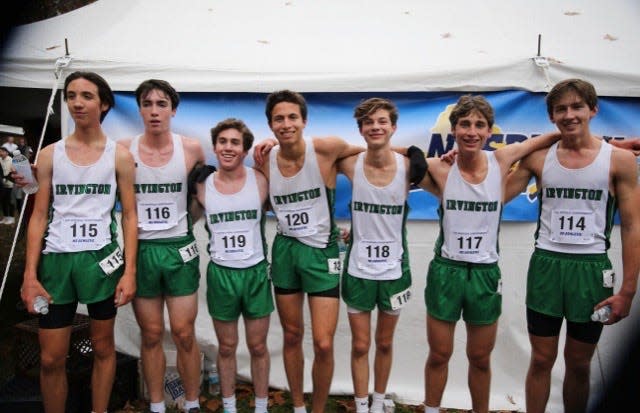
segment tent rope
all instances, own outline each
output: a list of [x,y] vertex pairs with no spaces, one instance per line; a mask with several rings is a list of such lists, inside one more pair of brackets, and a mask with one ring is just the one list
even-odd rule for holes
[[[50,116],[55,113],[53,109],[53,105],[63,71],[70,65],[72,59],[68,54],[63,57],[57,59],[54,68],[55,79],[52,88],[51,93],[46,112],[44,124],[41,133],[37,148],[35,152],[34,165],[37,165],[37,161],[44,139],[45,134]],[[6,265],[4,274],[0,288],[0,302],[2,299],[5,287],[12,261],[25,212],[27,204],[28,198],[30,194],[24,193],[24,197],[21,209],[16,226],[15,232],[8,259]]]

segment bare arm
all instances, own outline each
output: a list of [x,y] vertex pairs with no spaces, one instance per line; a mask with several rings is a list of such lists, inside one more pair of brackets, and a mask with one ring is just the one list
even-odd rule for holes
[[182,140],[185,153],[185,164],[187,168],[187,172],[191,171],[197,164],[205,164],[205,157],[204,152],[199,140],[191,138],[188,138],[183,136]]
[[534,151],[548,147],[559,140],[561,136],[559,132],[553,132],[530,138],[523,142],[515,143],[504,146],[494,152],[496,158],[500,165],[503,176],[506,175],[513,164]]
[[538,163],[542,166],[546,150],[541,150],[528,155],[519,162],[516,168],[507,175],[504,194],[504,203],[507,203],[517,196],[526,189],[532,177],[537,177],[534,166]]
[[342,138],[335,136],[330,136],[326,137],[314,138],[313,143],[317,154],[333,164],[337,162],[337,160],[341,159],[364,152],[365,148],[361,146],[352,145]]
[[451,164],[440,159],[431,157],[426,159],[428,167],[423,179],[416,185],[424,190],[429,192],[440,199],[442,195],[442,188],[444,188],[444,183],[446,182],[446,178],[451,167]]
[[632,152],[636,156],[640,156],[640,138],[627,138],[622,140],[617,139],[613,139],[609,140],[610,144],[619,148],[628,150]]
[[278,145],[278,141],[274,138],[268,138],[254,145],[253,159],[255,164],[260,167],[263,165],[268,158],[268,154],[274,146]]
[[29,221],[27,232],[27,238],[25,264],[25,268],[23,276],[23,282],[21,290],[21,297],[27,309],[30,313],[34,313],[33,304],[36,296],[41,295],[45,297],[50,301],[52,299],[37,278],[37,270],[43,245],[43,238],[47,227],[49,206],[51,194],[53,145],[49,145],[42,150],[38,160],[37,179],[39,183],[39,189],[35,196],[33,211]]
[[616,197],[618,204],[621,223],[620,228],[621,233],[623,273],[622,283],[618,292],[598,304],[596,308],[609,304],[612,308],[612,314],[607,324],[612,324],[628,316],[637,287],[638,273],[640,269],[640,207],[640,188],[637,184],[637,174],[635,160],[630,152],[614,150],[612,157],[611,164],[614,169],[612,177]]
[[122,208],[122,217],[121,222],[123,234],[124,246],[125,267],[123,275],[116,286],[115,297],[116,306],[122,306],[131,301],[134,297],[136,289],[136,267],[138,236],[137,224],[138,226],[135,192],[134,188],[135,176],[135,166],[133,157],[129,151],[123,146],[118,146],[116,152],[116,177],[119,197]]
[[204,212],[204,195],[205,187],[204,182],[195,183],[195,193],[190,194],[189,213],[192,218],[194,223],[198,221],[203,216]]

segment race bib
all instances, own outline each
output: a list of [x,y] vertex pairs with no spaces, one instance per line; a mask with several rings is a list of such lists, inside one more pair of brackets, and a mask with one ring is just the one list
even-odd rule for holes
[[242,230],[238,231],[216,231],[213,233],[214,239],[214,248],[213,255],[216,259],[225,260],[241,260],[249,257],[254,253],[253,237],[251,235],[249,230]]
[[[89,249],[98,242],[106,238],[106,227],[102,224],[102,220],[99,218],[66,218],[62,220],[62,234],[63,242],[72,250],[85,249]],[[86,247],[80,247],[84,245]]]
[[184,263],[191,261],[199,256],[199,251],[195,240],[189,244],[179,249],[179,252]]
[[119,245],[116,250],[115,250],[108,256],[99,262],[100,267],[107,276],[110,275],[124,264],[124,260],[123,253]]
[[381,271],[379,270],[392,269],[398,265],[398,246],[396,242],[390,241],[376,241],[362,240],[357,245],[357,256],[358,268],[363,269],[369,268]]
[[165,230],[173,227],[177,225],[178,221],[177,204],[174,202],[140,202],[137,204],[138,224],[139,228],[146,230]]
[[407,289],[391,296],[390,299],[390,304],[393,310],[398,310],[405,306],[412,296],[411,289],[407,287]]
[[447,238],[447,249],[453,257],[461,258],[468,257],[481,257],[487,254],[484,240],[487,240],[488,231],[485,227],[474,231],[453,231],[452,236]]
[[329,274],[340,274],[342,270],[342,260],[339,258],[329,258],[327,261]]
[[294,209],[282,210],[278,217],[279,228],[282,234],[291,237],[303,237],[312,235],[317,232],[317,219],[311,206],[307,207]]
[[551,229],[550,240],[557,243],[578,244],[588,244],[594,241],[595,218],[592,211],[553,210],[551,214]]
[[606,288],[614,288],[615,274],[613,270],[614,269],[606,269],[602,271],[603,279],[603,287]]

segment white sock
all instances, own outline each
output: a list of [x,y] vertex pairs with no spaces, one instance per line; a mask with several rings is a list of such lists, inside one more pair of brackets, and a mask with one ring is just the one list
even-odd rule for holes
[[385,393],[380,393],[374,392],[372,396],[372,402],[370,412],[375,413],[382,413],[383,411],[383,405],[385,397]]
[[160,402],[150,403],[150,411],[160,413],[165,413],[166,408],[165,406],[165,402],[163,401]]
[[294,413],[307,413],[306,406],[302,405],[304,406],[294,407]]
[[198,399],[195,399],[195,400],[188,401],[190,400],[185,400],[184,408],[185,412],[188,412],[189,409],[194,408],[200,408],[200,404]]
[[235,413],[237,412],[236,405],[236,399],[235,394],[229,397],[223,397],[222,399],[224,412],[227,413]]
[[427,406],[425,403],[425,408],[424,412],[427,413],[439,413],[440,411],[440,407],[435,407]]
[[356,409],[356,413],[368,413],[369,407],[368,397],[361,397],[363,398],[354,397],[355,405]]
[[255,400],[255,406],[254,413],[267,413],[268,411],[268,397],[264,397],[260,398],[256,397]]

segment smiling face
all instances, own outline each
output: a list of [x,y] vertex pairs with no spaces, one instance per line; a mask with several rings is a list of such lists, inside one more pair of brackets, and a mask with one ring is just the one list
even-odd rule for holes
[[232,128],[222,130],[218,134],[213,149],[218,161],[219,168],[227,171],[234,170],[243,164],[245,158],[248,152],[244,148],[242,133],[238,129]]
[[269,125],[276,138],[280,144],[294,143],[298,140],[302,139],[303,131],[306,125],[306,120],[303,119],[299,105],[291,102],[280,102],[273,107],[271,114],[271,120]]
[[588,104],[576,91],[569,90],[556,99],[551,108],[550,119],[556,126],[563,136],[573,137],[590,135],[589,122],[596,115],[598,106],[591,108]]
[[171,118],[176,114],[176,109],[172,107],[172,103],[169,97],[162,91],[158,89],[152,89],[145,95],[141,97],[139,111],[143,121],[146,132],[155,135],[169,132],[171,125]]
[[98,91],[98,86],[85,78],[77,78],[69,83],[66,88],[65,100],[69,111],[75,123],[76,127],[86,127],[93,126],[100,123],[102,113],[109,109],[109,104],[102,103]]
[[452,132],[455,138],[459,152],[476,152],[482,150],[487,140],[491,135],[491,127],[487,119],[478,110],[473,110],[466,115],[459,117],[456,123],[452,128]]
[[392,136],[396,129],[396,125],[392,124],[392,123],[389,111],[384,109],[379,109],[371,114],[366,116],[362,121],[360,129],[361,134],[365,140],[369,149],[375,149],[384,147],[389,145]]

